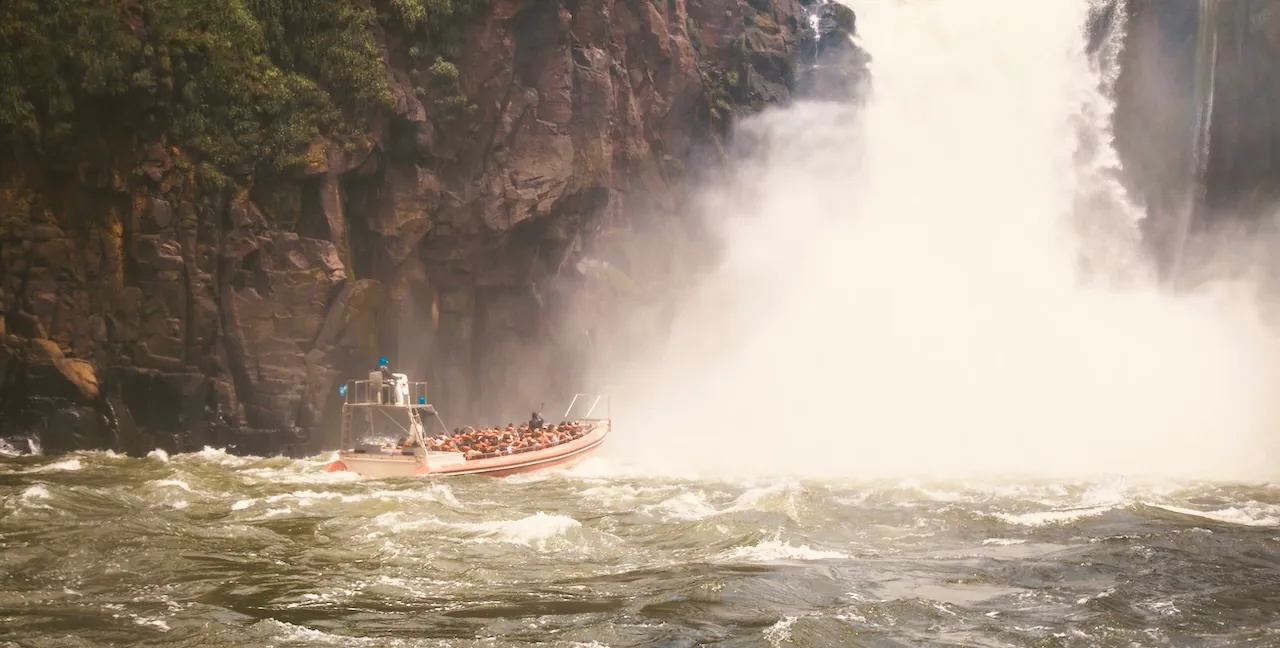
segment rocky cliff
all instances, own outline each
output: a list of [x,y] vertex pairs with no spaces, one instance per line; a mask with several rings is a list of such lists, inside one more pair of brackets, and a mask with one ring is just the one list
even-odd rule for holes
[[1212,3],[1216,45],[1213,60],[1212,117],[1208,134],[1209,146],[1204,178],[1206,213],[1254,216],[1273,210],[1280,199],[1280,7],[1266,0],[1216,0]]
[[1187,236],[1242,217],[1252,219],[1270,215],[1280,197],[1280,43],[1280,10],[1267,0],[1123,0],[1130,18],[1118,89],[1117,144],[1123,158],[1128,181],[1144,199],[1154,217],[1148,222],[1152,243],[1169,265],[1182,254]]
[[299,14],[277,0],[246,1],[242,11],[168,0],[109,3],[16,0],[0,10],[0,143],[0,437],[35,436],[47,450],[106,447],[135,452],[219,445],[250,453],[310,453],[333,443],[338,383],[372,369],[377,357],[430,383],[447,422],[514,418],[588,387],[583,353],[608,332],[625,336],[617,305],[629,301],[632,326],[652,326],[661,316],[643,298],[676,287],[691,266],[697,225],[683,216],[685,178],[714,160],[733,115],[787,99],[796,82],[795,52],[807,23],[798,0],[494,0],[465,7],[397,0],[359,8],[333,1]]
[[1127,9],[1129,15],[1116,90],[1118,102],[1115,118],[1116,145],[1124,162],[1125,178],[1134,194],[1154,216],[1145,221],[1147,240],[1168,272],[1176,266],[1194,207],[1196,175],[1195,160],[1197,109],[1206,90],[1198,86],[1197,63],[1200,41],[1200,0],[1129,0],[1114,7]]

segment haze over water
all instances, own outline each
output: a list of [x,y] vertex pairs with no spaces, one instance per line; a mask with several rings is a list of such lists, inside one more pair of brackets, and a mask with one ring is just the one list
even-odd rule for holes
[[1177,296],[1159,284],[1138,232],[1144,209],[1124,193],[1111,134],[1111,90],[1126,23],[1122,15],[1097,54],[1085,52],[1090,2],[1071,0],[856,1],[861,44],[871,56],[874,89],[865,108],[814,102],[764,114],[741,127],[767,145],[732,176],[708,192],[706,214],[723,234],[728,257],[684,312],[669,352],[630,376],[620,418],[646,433],[625,453],[664,467],[854,477],[884,475],[1021,475],[1073,477],[1109,474],[1252,480],[1276,476],[1280,347],[1259,319],[1249,283],[1217,281]]
[[1219,284],[1202,294],[1172,295],[1153,281],[1136,238],[1139,210],[1115,184],[1106,80],[1082,49],[1088,4],[1069,0],[858,0],[859,26],[874,61],[875,93],[864,108],[810,103],[768,112],[742,126],[769,144],[705,196],[726,237],[728,258],[685,312],[668,354],[644,365],[612,402],[615,430],[601,455],[572,470],[502,478],[371,480],[323,470],[327,458],[233,457],[222,449],[134,458],[98,452],[0,459],[0,648],[117,646],[264,647],[395,647],[996,646],[1074,648],[1280,645],[1280,488],[1265,481],[1276,465],[1272,401],[1278,365],[1272,337],[1257,323],[1246,285]]

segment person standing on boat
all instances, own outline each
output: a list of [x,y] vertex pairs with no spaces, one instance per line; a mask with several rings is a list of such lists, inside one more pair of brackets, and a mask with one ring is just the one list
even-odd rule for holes
[[394,377],[388,365],[387,357],[379,357],[379,371],[382,375],[380,401],[384,403],[393,403]]
[[541,430],[545,423],[544,419],[541,417],[540,413],[536,411],[532,413],[529,423],[529,427],[530,431]]

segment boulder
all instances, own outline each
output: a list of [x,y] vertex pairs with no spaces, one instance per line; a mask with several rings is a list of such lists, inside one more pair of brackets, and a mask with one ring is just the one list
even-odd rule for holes
[[30,382],[30,389],[44,396],[55,396],[76,399],[84,403],[91,403],[99,397],[99,386],[97,376],[92,364],[81,359],[65,357],[59,346],[54,341],[34,339],[27,341],[26,350],[22,359]]

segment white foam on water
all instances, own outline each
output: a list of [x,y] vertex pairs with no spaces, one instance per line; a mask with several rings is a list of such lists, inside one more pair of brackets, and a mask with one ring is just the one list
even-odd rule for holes
[[78,471],[84,468],[83,463],[77,458],[70,458],[57,461],[28,469],[22,472],[31,473],[49,473],[65,471]]
[[801,617],[794,615],[786,616],[764,630],[762,637],[776,648],[781,646],[785,643],[791,643],[792,639],[791,632],[791,626]]
[[422,502],[433,502],[443,504],[455,508],[463,506],[448,485],[440,482],[431,482],[420,488],[401,490],[390,490],[382,489],[374,491],[370,496],[386,500],[404,500]]
[[163,488],[164,487],[173,487],[190,493],[195,492],[189,484],[184,481],[175,479],[165,479],[161,480],[154,480],[147,483],[150,485]]
[[[582,528],[582,524],[572,517],[540,511],[522,518],[476,522],[447,520],[436,516],[394,511],[377,515],[372,522],[374,527],[388,530],[392,533],[419,532],[426,529],[436,529],[443,535],[451,535],[469,542],[489,543],[494,542],[529,546],[536,548],[548,548],[552,540],[563,540],[569,532]],[[374,530],[367,536],[371,538],[381,535],[380,531]]]
[[562,515],[537,512],[535,514],[514,520],[476,523],[465,525],[466,528],[479,532],[483,537],[492,538],[508,543],[535,546],[544,546],[548,540],[562,535],[572,529],[577,529],[583,525],[575,519]]
[[[276,483],[298,485],[316,485],[368,481],[356,472],[346,471],[326,472],[318,469],[307,469],[303,466],[297,465],[289,465],[281,468],[246,468],[239,471],[240,475],[256,483]],[[245,458],[246,464],[254,458]],[[244,465],[242,464],[227,464],[231,465]]]
[[4,508],[12,510],[18,513],[24,510],[50,510],[54,508],[45,502],[53,497],[47,486],[42,484],[33,484],[25,488],[19,493],[6,497],[0,498],[0,502],[3,502]]
[[[435,525],[448,525],[436,517],[412,517],[407,513],[399,511],[392,511],[377,515],[372,522],[374,526],[387,528],[394,532],[411,531]],[[372,534],[377,536],[377,531]]]
[[252,459],[233,455],[228,453],[225,448],[215,448],[208,446],[204,446],[200,452],[187,455],[183,455],[183,458],[192,458],[215,463],[227,466],[240,466],[249,463]]
[[172,629],[166,620],[158,618],[135,616],[133,618],[134,623],[141,626],[151,627],[162,632],[167,632]]
[[328,492],[319,492],[308,490],[273,495],[266,497],[264,501],[268,503],[275,503],[286,500],[292,500],[297,502],[299,506],[307,507],[318,501],[331,500],[341,500],[345,497],[342,493]]
[[636,500],[641,494],[641,489],[631,484],[612,484],[587,487],[577,493],[581,497],[605,504],[618,504],[630,502]]
[[715,515],[721,512],[708,501],[704,493],[697,491],[687,491],[653,505],[646,505],[642,510],[655,514],[669,521],[698,521]]
[[1032,527],[1068,524],[1079,520],[1099,516],[1118,507],[1112,506],[1095,507],[1047,511],[1037,511],[1022,513],[1012,513],[996,512],[991,515],[1009,524]]
[[46,500],[52,497],[48,489],[43,485],[36,484],[28,487],[21,492],[20,497],[23,501],[41,500]]
[[717,560],[731,562],[748,562],[763,563],[779,561],[812,561],[834,559],[850,559],[849,554],[837,551],[816,549],[807,544],[793,544],[774,538],[751,545],[736,547],[721,554]]
[[302,645],[375,646],[386,645],[390,646],[405,645],[401,640],[387,640],[376,637],[364,637],[333,634],[304,626],[273,619],[267,619],[254,623],[252,630],[272,642],[285,642],[285,645]]
[[1223,523],[1236,525],[1265,527],[1280,526],[1280,506],[1255,502],[1249,502],[1236,506],[1207,511],[1169,504],[1151,504],[1151,505],[1171,512],[1198,517]]

